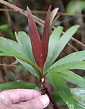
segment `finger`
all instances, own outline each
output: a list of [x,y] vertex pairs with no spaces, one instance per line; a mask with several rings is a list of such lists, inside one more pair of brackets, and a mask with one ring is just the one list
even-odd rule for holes
[[12,103],[11,108],[20,109],[42,109],[47,107],[50,101],[47,95],[44,95],[40,96],[31,100],[29,100],[29,101],[18,104],[13,104]]
[[9,109],[8,105],[4,104],[1,100],[0,102],[0,109]]
[[23,101],[27,101],[28,100],[36,97],[41,95],[41,93],[35,90],[29,89],[15,89],[11,90],[7,90],[0,93],[0,100],[1,100],[6,104],[13,104],[18,103]]

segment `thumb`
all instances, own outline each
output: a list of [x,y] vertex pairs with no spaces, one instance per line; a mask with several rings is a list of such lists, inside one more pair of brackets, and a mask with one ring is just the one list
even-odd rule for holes
[[14,104],[13,103],[12,108],[15,107],[17,108],[15,109],[19,108],[24,109],[42,109],[48,106],[50,101],[47,95],[42,95],[38,97],[30,100],[26,102],[18,104]]
[[31,104],[32,108],[33,109],[41,109],[46,108],[49,104],[50,101],[47,95],[42,95],[37,98],[30,100],[29,103]]

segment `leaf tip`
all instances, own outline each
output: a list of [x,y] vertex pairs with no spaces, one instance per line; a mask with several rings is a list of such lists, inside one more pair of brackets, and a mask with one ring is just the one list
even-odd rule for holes
[[74,25],[74,27],[78,28],[76,29],[80,28],[80,25],[76,24],[78,25]]

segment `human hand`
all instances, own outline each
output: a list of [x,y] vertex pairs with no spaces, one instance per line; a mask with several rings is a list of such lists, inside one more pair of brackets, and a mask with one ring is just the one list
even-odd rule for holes
[[40,95],[42,94],[38,91],[30,89],[14,89],[10,90],[7,90],[0,92],[0,109],[42,109],[48,106],[49,102],[50,102],[48,96],[46,95]]

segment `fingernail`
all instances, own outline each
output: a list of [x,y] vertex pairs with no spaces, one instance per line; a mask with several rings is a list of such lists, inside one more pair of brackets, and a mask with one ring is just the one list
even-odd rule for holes
[[46,94],[39,97],[39,98],[43,105],[43,108],[46,108],[49,104],[50,101],[48,96]]

